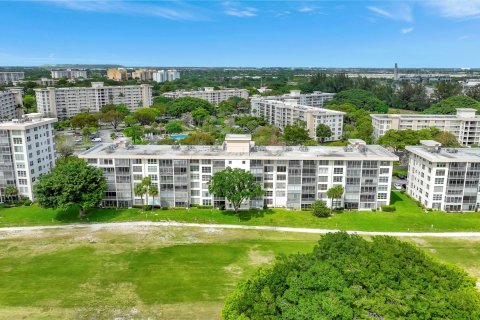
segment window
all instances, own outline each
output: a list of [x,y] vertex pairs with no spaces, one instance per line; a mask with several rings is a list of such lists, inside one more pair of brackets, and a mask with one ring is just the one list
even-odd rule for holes
[[434,194],[433,197],[433,201],[441,201],[443,197],[443,195],[441,194]]
[[142,172],[142,167],[140,166],[133,166],[132,169],[133,172]]
[[379,183],[388,183],[389,177],[379,177]]
[[22,144],[23,142],[22,138],[13,138],[13,143],[16,144]]
[[211,167],[202,167],[202,173],[211,173]]
[[23,146],[15,146],[14,148],[15,152],[23,152]]
[[[150,164],[156,164],[157,162],[157,160],[155,159],[148,159],[147,163]],[[165,160],[160,160],[161,164],[163,161],[167,161]],[[171,163],[170,164],[171,166]]]
[[199,166],[197,165],[193,165],[191,166],[190,167],[190,171],[195,172],[199,171]]
[[334,176],[333,178],[333,182],[343,182],[343,176]]
[[15,154],[15,159],[18,161],[23,161],[24,159],[24,155],[22,154]]
[[20,185],[27,185],[27,179],[18,179]]
[[338,166],[342,166],[344,163],[344,161],[340,160],[335,160],[334,163],[334,165]]
[[444,184],[444,178],[435,178],[435,184]]
[[97,159],[89,158],[88,160],[87,158],[87,163],[90,164],[97,164]]
[[202,204],[206,206],[210,206],[212,204],[211,199],[203,199],[202,202]]
[[334,168],[334,174],[343,174],[343,168]]
[[389,174],[390,171],[389,168],[380,168],[380,174]]
[[379,200],[383,200],[387,199],[387,193],[378,193],[377,198]]

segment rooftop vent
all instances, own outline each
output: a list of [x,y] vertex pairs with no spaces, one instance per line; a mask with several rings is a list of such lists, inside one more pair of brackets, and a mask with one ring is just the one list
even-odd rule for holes
[[345,152],[353,152],[354,150],[353,146],[349,145],[347,146],[345,146],[344,149]]
[[300,146],[299,149],[299,150],[303,152],[307,152],[308,151],[308,147],[304,146]]
[[172,145],[171,148],[175,150],[179,150],[180,149],[180,145]]
[[446,149],[447,154],[448,153],[452,153],[453,154],[458,153],[458,149],[450,148],[448,149]]

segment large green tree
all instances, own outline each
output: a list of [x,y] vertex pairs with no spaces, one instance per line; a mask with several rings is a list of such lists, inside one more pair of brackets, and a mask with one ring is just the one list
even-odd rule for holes
[[178,120],[170,120],[165,126],[165,130],[169,133],[178,133],[182,132],[183,129],[182,124],[183,124],[182,121]]
[[392,106],[396,108],[409,110],[416,111],[422,111],[429,107],[430,103],[430,100],[427,94],[425,86],[422,84],[414,84],[407,82],[403,82],[395,93],[392,99]]
[[318,124],[316,130],[316,137],[321,141],[319,142],[324,142],[326,138],[328,138],[332,136],[332,132],[329,126],[325,124]]
[[331,207],[330,205],[331,210],[335,209],[335,202],[334,200],[340,199],[342,198],[344,193],[344,189],[342,185],[335,185],[327,190],[326,193],[327,197],[331,199]]
[[79,216],[82,217],[89,208],[99,206],[107,189],[107,184],[101,169],[89,165],[82,159],[74,157],[70,157],[59,160],[54,168],[48,173],[40,177],[34,187],[34,194],[36,199],[42,207],[46,208],[61,209],[67,209],[73,206],[79,206]]
[[197,98],[189,97],[182,97],[184,98],[179,98],[171,101],[167,103],[166,113],[173,116],[179,116],[184,113],[191,112],[196,109],[203,108],[209,112],[209,114],[214,114],[215,110],[212,104],[205,100]]
[[142,125],[149,125],[155,122],[156,118],[159,114],[158,110],[154,108],[142,108],[137,110],[132,114],[132,115],[134,119]]
[[187,137],[181,140],[180,141],[181,144],[186,145],[213,145],[215,142],[215,137],[210,134],[206,132],[191,132]]
[[242,203],[247,200],[256,197],[262,196],[264,193],[260,184],[255,181],[255,177],[249,172],[242,169],[228,167],[224,170],[214,173],[208,185],[208,189],[210,193],[217,197],[223,197],[231,203],[234,209],[235,213],[237,213]]
[[98,122],[97,118],[94,114],[86,113],[81,113],[72,117],[70,122],[73,128],[77,128],[82,129],[86,127],[96,127],[98,126]]
[[424,111],[424,113],[431,114],[456,114],[456,108],[473,108],[480,112],[480,102],[468,96],[453,96],[434,104],[430,107]]
[[115,131],[118,127],[122,122],[124,118],[124,115],[120,112],[116,110],[111,110],[101,114],[101,121],[107,123],[108,123],[112,126]]
[[462,94],[462,86],[459,82],[455,81],[439,81],[435,86],[434,92],[433,94],[436,100],[439,101],[448,98],[452,96],[457,96]]
[[436,128],[433,127],[429,128],[416,131],[411,129],[403,130],[389,130],[382,136],[378,139],[376,143],[381,145],[385,147],[390,147],[396,152],[404,150],[406,146],[413,145],[418,145],[421,140],[435,140],[436,136],[441,132]]
[[283,137],[286,144],[291,146],[298,145],[303,145],[308,142],[312,140],[309,135],[305,122],[301,121],[297,121],[295,124],[291,125],[287,125],[284,129],[284,133]]
[[338,105],[347,103],[352,104],[357,108],[363,109],[367,111],[380,113],[384,113],[388,112],[388,105],[383,101],[377,98],[373,93],[366,90],[360,89],[351,89],[337,93],[333,99],[326,102],[326,105]]
[[283,319],[288,320],[309,319],[480,319],[480,294],[475,286],[475,279],[456,267],[440,263],[412,244],[392,237],[376,236],[368,240],[356,235],[349,235],[343,232],[323,235],[312,253],[282,256],[277,259],[273,266],[263,268],[240,285],[226,300],[222,315],[225,320]]

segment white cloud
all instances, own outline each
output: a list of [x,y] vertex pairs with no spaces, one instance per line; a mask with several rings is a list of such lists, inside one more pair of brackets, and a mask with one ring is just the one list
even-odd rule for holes
[[412,27],[408,28],[404,28],[399,31],[403,34],[406,34],[411,32],[414,31],[414,28]]
[[244,18],[247,17],[253,17],[257,16],[258,11],[256,8],[250,7],[242,7],[239,3],[230,1],[228,1],[223,3],[223,4],[225,8],[225,14],[232,16]]
[[316,10],[314,7],[306,5],[303,6],[298,9],[298,12],[304,13],[308,13],[313,12]]
[[241,9],[233,8],[226,9],[225,12],[227,15],[239,17],[253,17],[257,15],[257,9],[248,7],[250,8],[245,8]]
[[436,11],[440,16],[448,18],[460,19],[465,18],[480,18],[480,0],[429,0],[424,2],[424,4]]
[[409,5],[402,3],[394,4],[387,9],[374,6],[367,6],[367,9],[374,13],[378,16],[393,20],[410,22],[414,21],[411,9]]
[[142,2],[132,2],[120,0],[87,1],[77,0],[51,0],[47,3],[52,3],[56,5],[64,7],[71,10],[106,13],[121,14],[143,15],[160,17],[171,20],[199,20],[204,19],[196,12],[191,8],[178,6],[174,8],[174,7],[161,6],[156,4],[149,4]]

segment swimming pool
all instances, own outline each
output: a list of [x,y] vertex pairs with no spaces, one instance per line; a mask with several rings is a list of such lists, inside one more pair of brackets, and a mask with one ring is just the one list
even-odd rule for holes
[[171,138],[179,140],[186,138],[189,135],[187,134],[173,134],[169,136],[171,137]]

